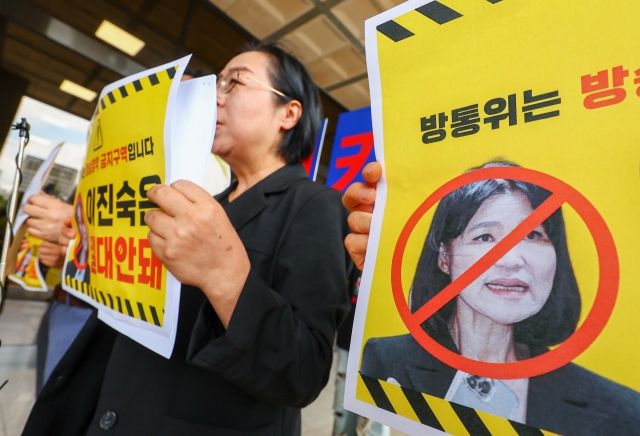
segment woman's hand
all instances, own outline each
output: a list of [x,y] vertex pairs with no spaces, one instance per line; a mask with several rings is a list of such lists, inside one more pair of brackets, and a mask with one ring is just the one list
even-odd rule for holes
[[169,185],[156,185],[147,192],[148,198],[159,206],[161,210],[146,211],[145,220],[150,229],[148,240],[153,252],[174,276],[182,283],[199,287],[206,295],[224,326],[227,327],[250,270],[250,262],[243,244],[229,220],[223,208],[203,189],[191,182],[182,180]]
[[66,256],[67,249],[70,241],[74,239],[76,235],[76,231],[72,226],[72,217],[68,217],[68,218],[64,220],[63,225],[60,236],[57,241],[58,247],[63,257]]
[[348,187],[342,199],[344,206],[351,211],[348,220],[349,225],[353,233],[349,234],[345,239],[345,246],[356,266],[361,270],[363,269],[370,230],[372,214],[376,195],[376,190],[375,186],[382,174],[382,168],[380,164],[376,162],[372,162],[365,166],[362,172],[363,177],[367,184],[359,183],[355,183]]
[[[62,248],[56,243],[50,242],[45,240],[38,248],[38,257],[40,262],[46,266],[51,267],[62,267],[64,263],[64,255],[60,248]],[[66,246],[65,249],[66,252]]]
[[26,221],[28,232],[34,236],[50,242],[57,242],[62,232],[64,221],[73,215],[73,206],[63,202],[47,194],[42,193],[30,197],[23,210],[29,217]]

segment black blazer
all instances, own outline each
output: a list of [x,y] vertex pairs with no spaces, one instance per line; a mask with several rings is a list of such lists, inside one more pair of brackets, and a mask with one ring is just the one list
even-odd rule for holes
[[[568,436],[572,435],[581,436],[640,435],[640,394],[632,390],[613,382],[574,364],[569,364],[549,373],[530,378],[529,387],[526,424],[538,428]],[[444,364],[421,347],[410,334],[392,337],[371,339],[365,345],[362,361],[361,374],[385,381],[391,377],[404,387],[444,399],[457,371]]]
[[[123,335],[118,335],[111,353],[97,401],[74,413],[63,409],[63,413],[75,420],[89,419],[87,435],[103,435],[100,420],[108,410],[114,412],[117,417],[109,435],[256,435],[300,435],[300,409],[314,400],[328,380],[332,359],[332,346],[336,330],[349,308],[346,277],[353,266],[343,246],[344,236],[349,232],[340,193],[310,181],[301,164],[281,168],[230,203],[226,199],[231,189],[217,197],[244,244],[252,267],[226,332],[201,290],[183,285],[176,343],[173,354],[168,360],[148,350]],[[54,431],[37,432],[38,408],[36,403],[24,434],[74,434]],[[55,389],[47,384],[37,402],[55,395]]]

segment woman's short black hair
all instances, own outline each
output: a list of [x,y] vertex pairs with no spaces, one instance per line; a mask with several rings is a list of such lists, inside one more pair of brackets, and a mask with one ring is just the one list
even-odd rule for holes
[[[411,308],[414,312],[450,284],[450,277],[438,268],[438,260],[441,244],[448,247],[452,240],[461,235],[484,201],[495,195],[516,191],[522,192],[530,201],[532,208],[536,208],[550,196],[550,192],[536,185],[516,180],[490,179],[469,184],[450,193],[441,200],[435,212],[417,267],[410,296]],[[547,301],[539,312],[529,318],[514,324],[514,342],[528,345],[533,355],[543,352],[550,346],[557,345],[569,337],[575,330],[579,319],[581,307],[580,295],[568,251],[564,220],[560,208],[548,218],[542,224],[556,252],[556,270],[550,295]],[[449,333],[447,327],[456,310],[456,299],[453,299],[423,324],[423,328],[438,341],[445,342],[441,335]],[[493,162],[482,166],[481,168],[497,166],[518,166],[507,162]]]
[[302,114],[296,126],[286,132],[278,151],[285,159],[288,164],[296,163],[309,157],[313,150],[323,114],[318,89],[305,68],[299,60],[274,43],[251,43],[242,48],[241,53],[253,51],[265,53],[272,59],[270,73],[272,86],[286,95],[286,98],[274,93],[276,98],[283,103],[293,100],[300,101],[302,108]]

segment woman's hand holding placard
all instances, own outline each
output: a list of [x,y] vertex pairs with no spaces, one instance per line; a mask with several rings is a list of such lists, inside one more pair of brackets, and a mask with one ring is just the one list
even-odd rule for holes
[[161,210],[148,211],[145,215],[145,221],[150,229],[148,240],[153,252],[167,268],[181,283],[196,286],[205,293],[226,329],[249,272],[250,264],[245,248],[223,209],[206,191],[192,182],[181,180],[169,185],[156,185],[147,192],[148,198],[159,206]]
[[376,190],[375,185],[381,177],[382,173],[382,166],[377,162],[373,162],[365,166],[362,172],[363,177],[367,184],[357,182],[348,187],[342,199],[344,205],[351,213],[348,220],[349,225],[353,233],[349,234],[345,239],[345,245],[356,266],[361,270],[363,269],[368,241],[371,225],[371,221],[374,204],[376,197]]

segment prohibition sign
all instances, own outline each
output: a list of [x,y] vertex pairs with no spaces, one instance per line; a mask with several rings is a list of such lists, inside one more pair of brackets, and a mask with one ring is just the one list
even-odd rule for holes
[[[544,374],[568,364],[588,348],[601,333],[608,321],[614,308],[619,286],[619,265],[617,252],[612,235],[600,213],[582,194],[566,183],[545,173],[518,167],[492,167],[470,171],[444,184],[426,199],[411,216],[401,232],[393,254],[391,276],[392,291],[398,312],[412,335],[422,347],[442,362],[458,370],[484,377],[500,379],[528,378]],[[564,203],[568,204],[581,216],[592,236],[598,253],[599,279],[597,294],[591,310],[583,323],[569,338],[552,350],[533,358],[511,363],[494,363],[477,361],[462,356],[442,346],[422,329],[421,324],[433,315],[506,254]],[[409,237],[424,214],[446,195],[468,184],[489,179],[506,179],[522,181],[537,185],[551,192],[550,196],[521,223],[474,264],[438,294],[414,313],[410,311],[402,287],[401,273],[403,256]]]

